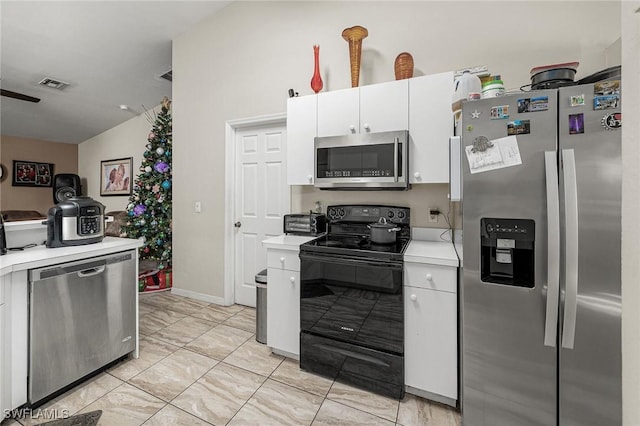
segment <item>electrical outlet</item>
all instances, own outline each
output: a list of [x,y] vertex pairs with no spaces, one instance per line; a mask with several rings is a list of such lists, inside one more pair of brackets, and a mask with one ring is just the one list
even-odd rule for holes
[[436,223],[438,222],[439,210],[435,209],[430,209],[429,212],[428,222],[431,223]]

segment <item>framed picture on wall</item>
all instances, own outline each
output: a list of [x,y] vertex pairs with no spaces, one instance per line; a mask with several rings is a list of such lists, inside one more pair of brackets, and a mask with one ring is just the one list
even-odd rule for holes
[[100,196],[129,196],[132,192],[132,165],[133,157],[118,159],[101,161],[100,172]]
[[12,186],[41,187],[52,187],[53,181],[52,177],[54,173],[54,163],[43,163],[31,161],[26,161],[14,160],[13,163]]

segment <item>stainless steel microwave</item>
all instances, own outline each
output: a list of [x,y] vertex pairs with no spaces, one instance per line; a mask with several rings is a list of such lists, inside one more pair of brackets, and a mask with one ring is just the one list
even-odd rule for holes
[[315,187],[322,189],[345,190],[403,190],[408,188],[409,138],[408,130],[326,137],[316,137],[314,145],[315,150],[314,161]]

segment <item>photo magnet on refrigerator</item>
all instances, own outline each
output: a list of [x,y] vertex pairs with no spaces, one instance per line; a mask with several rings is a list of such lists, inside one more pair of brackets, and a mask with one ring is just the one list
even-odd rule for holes
[[580,134],[584,133],[584,116],[583,112],[578,114],[573,114],[568,116],[569,124],[569,134]]
[[500,106],[497,106],[491,107],[490,113],[490,117],[492,120],[499,119],[504,119],[509,118],[509,105],[504,105]]
[[570,105],[571,107],[584,106],[585,104],[585,99],[584,94],[580,94],[582,95],[574,95],[570,97]]

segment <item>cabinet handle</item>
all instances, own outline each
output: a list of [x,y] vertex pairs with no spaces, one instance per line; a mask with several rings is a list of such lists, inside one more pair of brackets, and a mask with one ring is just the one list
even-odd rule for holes
[[426,276],[427,281],[433,281],[433,278],[431,273],[427,273]]
[[280,257],[280,259],[279,259],[281,263],[284,263],[285,261],[285,257]]
[[352,133],[355,133],[356,127],[355,129],[355,125],[351,125],[350,124],[349,129]]
[[415,172],[414,175],[415,178],[418,179],[419,179],[421,175],[420,174],[419,172]]
[[293,283],[295,283],[295,277],[293,276],[290,277],[290,282]]
[[411,294],[410,297],[411,301],[415,301],[417,300],[417,296],[415,294]]
[[363,127],[366,131],[370,131],[370,129],[371,129],[369,124],[367,123],[366,122],[363,126]]

